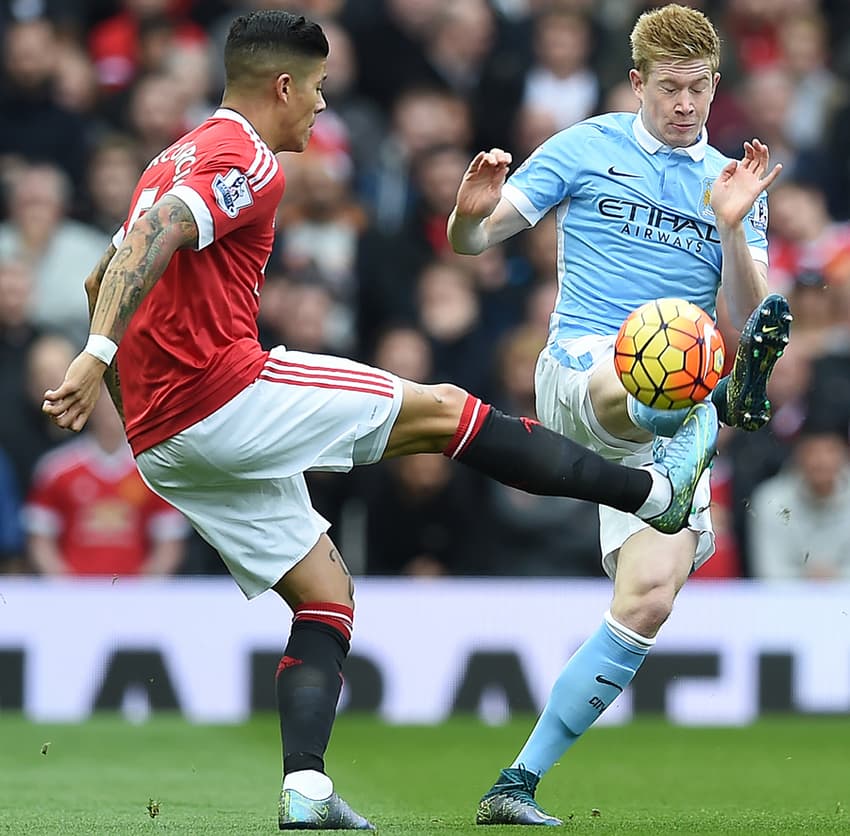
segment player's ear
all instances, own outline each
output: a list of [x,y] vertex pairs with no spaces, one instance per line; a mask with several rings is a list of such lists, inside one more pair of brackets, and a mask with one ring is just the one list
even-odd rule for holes
[[275,80],[275,92],[278,99],[285,102],[287,101],[292,91],[294,82],[290,73],[280,73]]
[[718,71],[713,74],[712,85],[712,100],[714,98],[721,75]]
[[633,91],[642,101],[642,97],[644,82],[640,73],[636,68],[632,68],[629,72],[629,80]]

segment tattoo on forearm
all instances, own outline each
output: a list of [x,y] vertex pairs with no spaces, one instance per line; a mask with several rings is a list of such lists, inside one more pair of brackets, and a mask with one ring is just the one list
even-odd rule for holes
[[90,324],[93,317],[100,287],[105,273],[110,263],[116,252],[115,246],[110,245],[96,266],[92,271],[85,281],[85,288],[87,296]]
[[193,217],[186,204],[177,198],[165,197],[147,212],[133,227],[112,260],[103,278],[92,318],[93,333],[102,333],[118,343],[125,332],[133,315],[166,268],[176,249],[197,245],[198,231]]

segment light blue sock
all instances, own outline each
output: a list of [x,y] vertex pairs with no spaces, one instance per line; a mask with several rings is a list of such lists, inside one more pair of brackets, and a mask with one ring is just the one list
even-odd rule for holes
[[521,765],[526,769],[541,776],[564,754],[629,684],[656,640],[641,636],[620,624],[607,612],[601,626],[572,656],[554,684],[547,703],[530,736],[510,768],[516,768]]
[[656,409],[645,405],[629,394],[627,400],[627,409],[630,418],[635,425],[642,428],[655,435],[669,438],[673,436],[681,425],[689,411],[689,408],[674,410],[668,410]]

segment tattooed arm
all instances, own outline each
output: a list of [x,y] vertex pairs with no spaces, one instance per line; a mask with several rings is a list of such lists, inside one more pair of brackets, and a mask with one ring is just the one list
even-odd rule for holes
[[[104,270],[91,315],[90,333],[105,336],[118,345],[133,315],[166,268],[172,256],[178,249],[197,246],[198,232],[193,216],[184,202],[174,196],[164,196],[136,221]],[[107,368],[106,364],[84,350],[69,367],[62,385],[46,392],[43,409],[58,426],[76,431],[82,429],[96,402]]]
[[[105,272],[116,252],[116,248],[111,244],[94,269],[86,279],[84,285],[88,303],[90,325],[92,320],[99,292]],[[123,424],[125,420],[123,406],[123,401],[120,388],[120,382],[116,357],[104,373],[104,382]]]

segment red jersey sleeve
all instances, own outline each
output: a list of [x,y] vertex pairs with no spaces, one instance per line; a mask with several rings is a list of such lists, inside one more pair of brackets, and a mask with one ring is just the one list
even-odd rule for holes
[[163,152],[150,163],[137,184],[129,217],[112,239],[117,248],[134,221],[165,195],[172,195],[181,199],[190,210],[198,228],[198,251],[239,228],[268,224],[276,210],[284,189],[284,176],[277,159],[271,150],[240,116],[233,118],[212,118]]
[[276,210],[281,190],[270,185],[282,177],[277,159],[267,148],[258,148],[254,159],[245,159],[244,155],[222,150],[199,160],[187,177],[171,187],[166,193],[180,198],[190,209],[198,228],[198,250],[202,249],[238,228],[259,223],[267,224],[270,213]]

